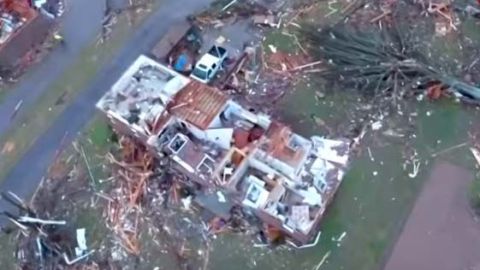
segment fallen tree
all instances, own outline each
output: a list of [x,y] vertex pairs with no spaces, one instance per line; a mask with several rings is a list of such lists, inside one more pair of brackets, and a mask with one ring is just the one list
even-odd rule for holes
[[422,93],[433,94],[438,97],[441,93],[449,93],[468,101],[480,102],[480,88],[471,85],[443,72],[438,68],[431,65],[429,59],[419,50],[419,46],[406,34],[402,34],[393,22],[390,26],[370,31],[363,31],[351,29],[344,25],[338,25],[319,31],[313,28],[308,29],[303,33],[310,45],[310,49],[314,55],[323,59],[328,63],[326,71],[321,74],[326,78],[334,80],[347,88],[357,89],[367,96],[385,96],[404,97],[405,95]]

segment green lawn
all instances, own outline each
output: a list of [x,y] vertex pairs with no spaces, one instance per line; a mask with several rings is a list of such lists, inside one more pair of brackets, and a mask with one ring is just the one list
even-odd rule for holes
[[[232,235],[221,237],[215,244],[216,248],[211,257],[211,269],[263,269],[314,269],[328,251],[331,255],[320,269],[325,270],[353,269],[364,270],[381,269],[403,226],[430,171],[430,167],[436,159],[443,159],[470,169],[474,169],[475,162],[467,147],[462,147],[436,155],[432,154],[469,141],[468,132],[479,115],[479,111],[448,100],[433,102],[412,100],[402,105],[403,114],[417,113],[410,128],[404,117],[394,114],[383,122],[382,130],[375,132],[369,131],[362,143],[360,155],[355,157],[341,187],[322,224],[322,233],[320,243],[314,248],[299,251],[273,250],[252,247],[250,239]],[[292,92],[287,94],[279,114],[297,131],[305,135],[318,134],[323,135],[330,131],[335,133],[347,130],[350,119],[357,119],[363,115],[356,109],[368,103],[361,99],[353,89],[332,90],[314,76],[301,80]],[[297,27],[291,26],[284,30],[276,30],[266,37],[264,46],[271,44],[284,51],[294,53],[299,51],[293,41],[281,33],[284,31],[295,32]],[[421,163],[419,173],[414,179],[407,175],[412,171],[412,165],[403,168],[407,146],[417,151]],[[309,16],[311,22],[321,22],[329,24],[336,19],[324,16],[328,9],[326,2],[319,5],[316,17]],[[458,50],[453,45],[439,44],[445,41],[437,38],[431,41],[434,48],[446,47],[447,54],[458,55]],[[411,129],[411,137],[407,139],[390,137],[380,134],[387,129],[393,129],[405,134]],[[331,239],[339,237],[344,232],[348,233],[340,245]],[[324,99],[318,100],[314,98],[316,90],[327,94]],[[326,124],[325,126],[317,125],[312,116]],[[370,159],[369,148],[374,160]]]
[[15,233],[14,233],[7,235],[2,233],[1,235],[0,233],[0,245],[2,249],[2,251],[0,254],[0,260],[2,267],[2,269],[15,269],[15,261],[16,263],[15,254],[14,255],[16,248],[15,241]]
[[[410,102],[411,109],[418,112],[415,131],[416,137],[409,140],[417,151],[421,160],[419,175],[413,179],[407,175],[413,170],[411,165],[403,170],[405,144],[403,140],[383,136],[379,134],[384,130],[374,133],[370,131],[364,139],[360,156],[353,159],[352,165],[345,177],[341,187],[322,224],[322,233],[320,243],[314,248],[298,251],[272,250],[253,248],[249,238],[230,236],[221,237],[215,244],[216,248],[211,258],[212,269],[224,269],[228,265],[230,269],[311,269],[321,260],[325,253],[331,250],[331,255],[321,270],[355,269],[370,270],[380,268],[401,230],[422,187],[430,172],[430,166],[434,160],[431,154],[464,142],[468,139],[469,122],[474,120],[478,115],[477,111],[465,109],[460,105],[447,101],[435,102]],[[313,122],[302,115],[314,113],[325,120],[328,125],[333,127],[346,114],[347,108],[341,102],[355,106],[348,95],[341,99],[341,94],[327,95],[323,104],[315,105],[312,99],[314,89],[303,88],[286,98],[284,116],[295,130],[301,130],[305,135],[314,134],[324,134],[321,128],[317,128]],[[436,158],[444,159],[470,169],[474,168],[475,163],[467,147],[463,147],[437,156]],[[383,122],[384,126],[401,128],[400,118],[393,117],[390,121]],[[339,247],[331,238],[337,238],[344,232],[348,233]],[[367,148],[370,148],[374,161],[370,159]],[[298,104],[309,104],[299,108]],[[426,111],[432,112],[428,117]]]

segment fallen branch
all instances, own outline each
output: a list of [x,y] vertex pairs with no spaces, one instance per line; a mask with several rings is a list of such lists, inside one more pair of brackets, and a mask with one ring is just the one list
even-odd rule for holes
[[389,10],[384,11],[382,14],[381,14],[376,17],[375,17],[369,21],[371,22],[369,23],[375,23],[380,20],[387,16],[391,15],[393,13]]
[[418,174],[420,165],[420,161],[418,159],[414,159],[412,162],[413,164],[413,171],[407,175],[411,178],[415,178]]
[[319,270],[321,267],[325,262],[327,260],[331,253],[331,251],[327,251],[329,252],[326,252],[324,256],[323,256],[321,260],[316,266],[314,269],[315,270]]
[[226,10],[238,1],[239,0],[233,0],[221,9],[223,10],[221,11],[225,11]]
[[323,63],[323,60],[318,60],[320,61],[317,61],[303,65],[292,68],[290,71],[296,71],[304,69],[310,67]]
[[330,0],[332,1],[328,1],[328,6],[329,12],[325,15],[325,19],[326,18],[338,12],[338,9],[333,7],[332,5],[337,3],[337,0]]
[[210,248],[208,244],[207,243],[207,247],[204,261],[203,268],[203,270],[207,270],[208,268],[210,253]]
[[96,187],[95,180],[94,176],[91,170],[90,165],[86,156],[83,146],[80,145],[81,154],[84,161],[86,165],[89,175],[91,181],[91,185],[94,191],[96,191]]
[[308,53],[305,48],[301,45],[298,38],[295,34],[291,34],[287,32],[282,32],[282,34],[286,35],[293,38],[294,40],[294,41],[299,48],[303,53],[307,55]]
[[472,147],[471,149],[470,147],[470,150],[472,153],[478,165],[480,165],[480,151],[477,149]]
[[439,155],[456,149],[466,146],[469,143],[467,142],[463,142],[465,143],[461,143],[457,145],[450,147],[447,148],[432,154],[432,155],[430,156],[435,157]]

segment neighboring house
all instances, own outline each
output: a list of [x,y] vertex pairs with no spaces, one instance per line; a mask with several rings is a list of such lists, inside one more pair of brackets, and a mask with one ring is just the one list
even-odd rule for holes
[[206,193],[219,190],[222,194],[220,203],[230,203],[243,206],[246,211],[255,215],[263,222],[280,230],[299,244],[306,244],[318,233],[320,221],[340,184],[349,159],[349,142],[345,140],[330,140],[318,137],[305,138],[295,133],[284,124],[271,120],[268,115],[253,113],[234,101],[217,89],[185,77],[145,56],[140,56],[127,70],[107,94],[97,103],[97,107],[104,112],[115,130],[119,133],[134,137],[143,144],[157,157],[169,157],[175,169],[189,180],[194,182]]
[[0,0],[0,67],[1,75],[11,75],[17,68],[21,67],[23,61],[28,61],[29,53],[35,51],[36,47],[43,43],[47,37],[54,24],[54,21],[36,10],[30,6],[29,1],[25,0]]

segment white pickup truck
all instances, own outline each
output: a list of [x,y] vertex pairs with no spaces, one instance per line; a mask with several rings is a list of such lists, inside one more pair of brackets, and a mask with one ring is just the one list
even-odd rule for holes
[[195,79],[203,83],[209,83],[216,75],[218,71],[222,69],[223,62],[227,59],[227,51],[225,48],[215,45],[206,53],[206,54],[202,56],[195,66],[190,76],[190,77]]

